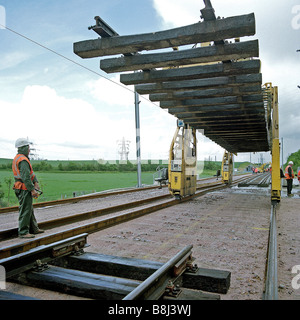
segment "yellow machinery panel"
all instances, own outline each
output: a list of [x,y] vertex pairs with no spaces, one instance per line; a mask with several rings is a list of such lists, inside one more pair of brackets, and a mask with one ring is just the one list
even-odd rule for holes
[[229,184],[229,186],[232,182],[233,168],[233,154],[225,150],[222,161],[222,167],[221,172],[222,180],[225,184]]
[[278,87],[276,86],[272,87],[272,83],[266,83],[264,87],[265,87],[265,100],[267,101],[268,109],[271,113],[272,119],[272,146],[271,150],[272,156],[272,172],[271,176],[272,180],[271,187],[271,202],[275,203],[280,202],[281,198],[281,188],[280,165],[280,154],[279,131],[279,121],[278,98]]
[[177,128],[170,147],[168,175],[169,177],[169,190],[172,195],[179,199],[186,196],[194,194],[196,192],[196,188],[197,174],[196,170],[197,166],[197,151],[196,130],[186,125],[181,121],[181,120],[177,120]]

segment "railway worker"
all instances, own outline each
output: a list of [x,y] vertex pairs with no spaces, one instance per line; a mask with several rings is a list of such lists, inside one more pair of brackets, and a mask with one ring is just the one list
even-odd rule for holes
[[36,234],[45,232],[39,228],[37,222],[34,215],[33,206],[33,198],[37,198],[38,194],[39,186],[38,181],[33,171],[29,158],[30,148],[30,144],[28,140],[24,138],[16,139],[15,146],[18,150],[17,154],[13,161],[12,168],[15,180],[13,188],[18,199],[19,205],[19,223],[18,234],[20,238],[34,238]]
[[286,168],[285,169],[285,178],[287,182],[287,195],[290,196],[291,196],[292,186],[293,188],[293,182],[294,174],[292,166],[293,166],[293,161],[289,161],[289,162]]

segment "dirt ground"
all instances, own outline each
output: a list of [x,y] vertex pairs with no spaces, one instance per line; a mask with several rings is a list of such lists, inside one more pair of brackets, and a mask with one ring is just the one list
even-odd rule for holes
[[[293,197],[289,198],[285,196],[285,190],[283,190],[283,196],[277,211],[277,230],[278,238],[277,236],[278,248],[278,298],[284,300],[300,300],[300,274],[300,192],[299,187],[292,190]],[[293,273],[293,268],[296,271]]]
[[90,251],[151,260],[165,262],[186,246],[192,244],[195,262],[201,267],[231,271],[231,286],[229,291],[226,295],[222,295],[222,299],[261,299],[262,293],[267,245],[269,216],[270,212],[268,198],[251,194],[236,194],[230,191],[222,191],[208,194],[177,206],[161,210],[144,217],[89,236]]
[[[126,223],[98,232],[88,235],[88,242],[90,246],[84,251],[93,252],[165,262],[186,246],[192,244],[195,262],[201,267],[231,271],[231,284],[228,293],[220,295],[222,300],[261,300],[263,296],[266,257],[270,215],[270,196],[269,191],[263,188],[235,188],[210,193],[184,203],[152,213]],[[278,241],[278,273],[279,299],[299,300],[300,296],[300,289],[293,289],[291,282],[296,275],[291,272],[294,265],[300,265],[299,234],[300,221],[299,212],[299,190],[294,188],[294,197],[286,198],[284,189],[281,203],[277,211]],[[72,299],[72,297],[45,291],[34,291],[30,294],[30,288],[23,289],[16,285],[8,283],[8,289],[16,293],[48,299]]]

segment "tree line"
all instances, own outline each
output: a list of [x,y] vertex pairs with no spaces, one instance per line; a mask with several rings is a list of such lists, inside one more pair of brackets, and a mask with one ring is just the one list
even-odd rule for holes
[[[129,172],[137,170],[137,164],[130,161],[115,161],[111,164],[108,160],[106,163],[102,162],[94,161],[73,161],[65,162],[41,160],[41,161],[33,160],[32,164],[34,171],[55,172],[59,171],[62,172],[78,171],[89,172],[101,171],[106,172]],[[147,172],[155,172],[158,166],[163,167],[169,167],[162,160],[156,161],[153,164],[151,160],[147,160],[147,163],[142,163],[141,166],[142,171]],[[207,170],[218,170],[221,166],[221,162],[208,161],[204,161],[204,168]],[[0,170],[11,170],[12,166],[12,162],[8,162],[0,165]]]
[[[128,172],[137,170],[137,165],[129,161],[123,161],[121,162],[117,161],[113,163],[105,162],[107,163],[100,163],[96,161],[84,162],[77,161],[63,162],[52,162],[56,164],[52,164],[46,160],[40,161],[32,161],[32,164],[34,171],[54,172],[61,171],[61,172],[68,171],[87,171],[91,172],[95,171],[112,172]],[[155,163],[154,165],[149,159],[148,163],[141,165],[142,171],[148,172],[151,171],[155,171],[159,164]],[[0,165],[0,170],[11,170],[12,166],[12,162],[8,162]]]

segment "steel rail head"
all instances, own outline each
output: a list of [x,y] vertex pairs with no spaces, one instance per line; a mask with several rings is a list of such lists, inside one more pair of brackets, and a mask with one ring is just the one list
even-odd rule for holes
[[188,245],[190,246],[187,246],[183,249],[167,262],[160,268],[149,277],[124,298],[122,299],[125,300],[139,300],[144,298],[145,296],[147,299],[147,292],[149,292],[154,285],[158,283],[161,278],[167,275],[178,262],[191,251],[193,245]]
[[26,252],[23,252],[6,258],[0,259],[0,263],[6,270],[6,277],[9,278],[18,274],[26,271],[33,268],[36,264],[37,260],[38,261],[43,264],[48,262],[58,257],[73,253],[78,251],[82,249],[86,246],[88,233],[83,233],[78,235],[46,245],[42,245]]
[[272,204],[271,208],[270,223],[269,236],[268,251],[268,255],[266,273],[265,285],[264,300],[278,300],[278,286],[277,263],[277,239],[276,216],[276,205]]

